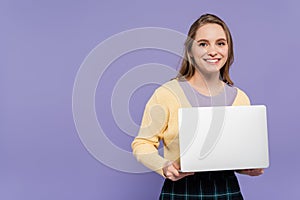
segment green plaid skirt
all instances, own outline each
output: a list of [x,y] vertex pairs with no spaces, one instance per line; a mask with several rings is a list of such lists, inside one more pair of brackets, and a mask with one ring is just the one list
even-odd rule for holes
[[159,199],[162,200],[244,200],[241,193],[237,178],[235,175],[234,171],[217,171],[215,172],[198,172],[193,175],[185,177],[177,181],[172,181],[168,179],[165,180]]

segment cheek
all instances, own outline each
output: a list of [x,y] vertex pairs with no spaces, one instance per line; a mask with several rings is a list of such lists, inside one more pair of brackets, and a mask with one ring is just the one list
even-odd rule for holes
[[228,48],[223,48],[225,49],[220,49],[220,51],[219,51],[223,56],[227,58],[228,56]]
[[197,57],[195,58],[199,57],[203,57],[207,52],[204,48],[197,47],[193,47],[195,48],[192,48],[192,52],[191,52],[193,57]]

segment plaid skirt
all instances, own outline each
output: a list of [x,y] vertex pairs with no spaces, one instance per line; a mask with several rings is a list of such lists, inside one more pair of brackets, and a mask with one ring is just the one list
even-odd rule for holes
[[234,171],[217,171],[213,172],[198,172],[193,175],[185,177],[177,181],[172,181],[168,179],[165,180],[159,199],[162,200],[243,200],[243,197],[241,193],[237,178],[235,175]]

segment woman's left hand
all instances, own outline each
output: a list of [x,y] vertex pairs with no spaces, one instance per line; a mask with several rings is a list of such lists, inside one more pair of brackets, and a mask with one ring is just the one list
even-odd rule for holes
[[251,176],[258,176],[264,173],[264,169],[246,169],[242,170],[236,170],[237,173],[243,174]]

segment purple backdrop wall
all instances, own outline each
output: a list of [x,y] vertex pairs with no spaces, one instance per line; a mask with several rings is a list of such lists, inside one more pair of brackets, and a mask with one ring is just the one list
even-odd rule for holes
[[[105,166],[91,156],[80,141],[74,123],[72,113],[72,90],[77,71],[86,56],[100,42],[117,33],[133,28],[151,26],[169,28],[186,34],[191,23],[202,14],[208,12],[217,14],[227,22],[233,34],[236,58],[232,71],[232,76],[237,86],[245,90],[251,98],[253,104],[264,104],[268,105],[271,166],[262,177],[253,177],[239,176],[243,193],[246,199],[299,199],[300,178],[298,170],[300,166],[299,149],[299,107],[297,102],[300,97],[298,79],[300,71],[297,59],[300,45],[299,11],[300,3],[296,0],[282,0],[273,2],[255,1],[242,2],[237,0],[219,1],[160,1],[154,0],[145,2],[137,1],[29,1],[11,0],[0,2],[1,37],[0,106],[0,199],[12,200],[23,199],[29,200],[98,199],[157,199],[163,179],[154,173],[136,174],[120,172]],[[178,58],[164,52],[147,50],[126,55],[116,61],[103,77],[97,89],[96,102],[98,119],[104,126],[107,135],[115,144],[129,151],[132,137],[125,135],[117,127],[111,115],[109,99],[113,85],[118,77],[138,64],[153,62],[163,63],[176,69],[178,65]],[[141,117],[144,104],[156,86],[150,85],[136,91],[131,101],[130,111],[137,124]]]

